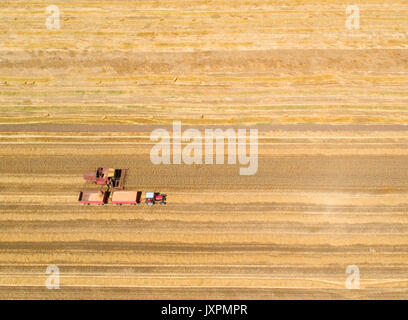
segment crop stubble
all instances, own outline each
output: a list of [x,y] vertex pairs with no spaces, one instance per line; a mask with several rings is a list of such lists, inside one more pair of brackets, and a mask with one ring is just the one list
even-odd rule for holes
[[[360,31],[346,31],[344,1],[163,1],[56,1],[61,10],[61,30],[51,32],[44,27],[46,1],[3,1],[0,5],[0,230],[0,298],[259,298],[407,298],[408,201],[407,122],[408,56],[407,52],[408,8],[405,1],[358,1],[362,15]],[[169,128],[173,120],[182,120],[184,125],[249,126],[260,128],[259,169],[255,176],[238,176],[239,165],[152,166],[149,157],[149,133],[159,125]],[[81,206],[76,203],[77,192],[88,187],[80,174],[101,165],[130,168],[127,188],[144,191],[156,190],[169,194],[167,207],[125,206]],[[61,268],[61,290],[45,289],[45,268],[52,263]],[[353,264],[360,266],[361,290],[346,290],[346,266]]]

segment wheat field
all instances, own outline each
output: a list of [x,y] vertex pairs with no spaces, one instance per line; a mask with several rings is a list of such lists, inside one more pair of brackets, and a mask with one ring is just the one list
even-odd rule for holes
[[[332,0],[262,1],[258,0],[78,1],[1,1],[0,9],[0,299],[406,299],[408,295],[408,11],[407,1],[354,0],[360,11],[360,29],[350,30],[345,27],[347,2]],[[258,172],[251,176],[238,175],[240,165],[153,165],[149,156],[153,144],[149,136],[156,127],[170,129],[173,121],[181,121],[184,128],[256,128],[259,132]],[[125,189],[164,192],[169,196],[167,206],[84,206],[77,203],[79,190],[97,188],[81,179],[83,173],[99,167],[130,168]],[[60,269],[60,290],[48,290],[46,268],[52,264]],[[354,264],[360,271],[360,289],[348,289],[346,268]],[[48,5],[60,8],[60,29],[46,27]]]

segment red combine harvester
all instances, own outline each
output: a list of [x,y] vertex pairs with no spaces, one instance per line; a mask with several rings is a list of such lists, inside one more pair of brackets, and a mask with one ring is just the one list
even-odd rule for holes
[[130,204],[134,205],[140,202],[141,192],[135,191],[114,191],[111,199],[111,203],[114,204],[120,205],[125,204]]
[[162,194],[153,192],[146,192],[146,194],[145,203],[149,205],[153,205],[157,202],[158,202],[162,205],[165,205],[166,203],[166,194]]
[[123,189],[125,181],[126,173],[128,169],[124,169],[104,168],[101,167],[96,170],[96,172],[86,173],[83,176],[85,180],[91,181],[99,185],[108,185],[116,189]]
[[79,195],[78,202],[84,204],[89,204],[87,205],[94,204],[102,205],[106,203],[107,203],[109,196],[109,192],[107,191],[98,190],[96,191],[81,191]]

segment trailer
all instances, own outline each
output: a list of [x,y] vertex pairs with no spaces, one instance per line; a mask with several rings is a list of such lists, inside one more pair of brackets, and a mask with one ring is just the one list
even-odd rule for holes
[[84,204],[95,204],[102,205],[107,203],[109,196],[109,192],[100,190],[94,191],[89,190],[87,191],[80,191],[79,197],[78,198],[78,202]]
[[90,181],[98,185],[108,185],[116,189],[123,189],[125,182],[126,174],[128,169],[123,169],[125,168],[120,169],[108,168],[99,167],[95,172],[89,172],[84,174],[83,177],[85,180]]
[[146,192],[145,203],[149,205],[153,205],[157,202],[158,202],[162,205],[165,205],[167,197],[166,194],[162,194],[158,192]]
[[113,204],[119,205],[126,204],[130,204],[134,205],[140,202],[141,192],[137,191],[114,191],[112,195],[111,202]]

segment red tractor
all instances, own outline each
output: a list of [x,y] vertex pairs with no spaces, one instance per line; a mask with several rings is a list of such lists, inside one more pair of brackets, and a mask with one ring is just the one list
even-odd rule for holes
[[166,203],[166,194],[162,194],[153,192],[146,192],[146,194],[145,203],[149,205],[153,205],[157,202],[161,204],[161,205],[165,205]]
[[83,176],[85,180],[91,181],[99,185],[108,185],[116,189],[123,189],[127,169],[104,168],[101,167],[96,170],[96,172],[86,173]]

